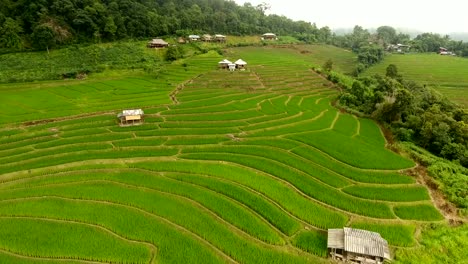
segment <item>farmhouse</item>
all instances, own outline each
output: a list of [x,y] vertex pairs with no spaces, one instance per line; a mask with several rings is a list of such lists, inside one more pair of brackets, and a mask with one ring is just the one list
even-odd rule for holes
[[369,231],[344,227],[343,229],[328,229],[328,235],[327,246],[332,259],[337,260],[342,260],[343,262],[362,263],[373,263],[377,264],[382,263],[386,260],[390,260],[390,255],[387,241],[384,239],[377,233]]
[[163,40],[161,39],[153,39],[147,43],[147,47],[150,48],[163,48],[168,46],[169,44]]
[[138,125],[143,123],[144,119],[143,117],[144,113],[142,109],[134,109],[130,110],[124,110],[116,116],[120,120],[120,125],[123,126],[134,125]]
[[262,35],[262,40],[276,40],[278,39],[276,35],[273,33],[266,33]]
[[220,34],[216,34],[214,37],[214,41],[219,42],[224,42],[222,43],[226,42],[226,36]]
[[200,36],[198,35],[189,35],[189,41],[199,41],[200,40]]
[[440,47],[439,50],[439,54],[442,55],[455,55],[454,53],[450,51],[446,48],[442,47]]
[[409,52],[409,51],[411,47],[410,45],[398,44],[392,44],[387,47],[387,49],[388,51],[400,53],[404,53]]

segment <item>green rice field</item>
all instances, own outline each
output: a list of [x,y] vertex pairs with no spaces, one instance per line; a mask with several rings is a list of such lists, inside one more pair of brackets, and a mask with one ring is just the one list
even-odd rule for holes
[[468,106],[468,59],[464,58],[449,56],[444,56],[436,54],[393,54],[385,57],[383,61],[377,65],[370,68],[364,73],[367,75],[380,74],[385,75],[386,67],[390,64],[395,64],[399,72],[405,79],[412,80],[435,89],[452,100],[467,108]]
[[[417,230],[425,223],[440,223],[444,218],[431,202],[427,189],[404,171],[415,166],[414,162],[387,149],[385,139],[375,122],[340,112],[331,105],[338,92],[331,83],[311,70],[312,64],[323,64],[320,59],[314,60],[309,53],[289,47],[266,46],[227,49],[225,57],[231,60],[241,58],[248,62],[247,70],[232,72],[217,69],[217,62],[224,58],[213,52],[193,57],[169,66],[155,78],[147,75],[89,79],[85,81],[63,81],[0,85],[1,111],[0,120],[0,263],[307,263],[327,263],[326,229],[348,226],[379,232],[394,247],[414,247]],[[141,108],[146,112],[143,125],[120,127],[116,116],[119,110]],[[313,52],[316,46],[300,46]]]

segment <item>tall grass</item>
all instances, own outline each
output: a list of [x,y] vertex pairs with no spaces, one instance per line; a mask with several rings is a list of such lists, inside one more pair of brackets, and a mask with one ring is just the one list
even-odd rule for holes
[[443,220],[444,218],[440,213],[433,205],[425,204],[420,204],[416,205],[399,205],[394,207],[394,211],[397,216],[402,219],[412,220],[429,221],[434,221]]
[[352,186],[346,187],[342,190],[351,195],[367,199],[388,201],[405,202],[415,201],[430,200],[428,192],[426,188],[422,186],[400,186],[396,187],[376,186],[369,186],[356,185]]
[[[81,200],[73,200],[56,197],[45,197],[41,198],[11,201],[0,201],[1,215],[8,216],[22,216],[39,217],[55,219],[71,220],[98,225],[118,234],[123,237],[133,240],[141,241],[153,244],[159,249],[156,255],[156,260],[165,263],[223,263],[222,258],[215,252],[192,236],[172,225],[139,209],[117,204],[113,204]],[[42,239],[57,239],[46,234]],[[119,252],[111,250],[110,254],[119,254]],[[82,239],[78,239],[77,242],[83,243]],[[51,248],[57,247],[61,245],[54,245]],[[63,237],[62,233],[58,237]],[[104,254],[107,252],[102,252],[99,254]],[[28,241],[27,244],[33,243]]]
[[201,160],[219,160],[232,162],[263,171],[291,183],[297,188],[309,196],[332,206],[351,212],[371,217],[382,218],[394,218],[389,206],[384,203],[361,200],[344,194],[335,189],[320,183],[313,180],[308,180],[303,175],[292,169],[285,166],[280,163],[271,161],[267,159],[250,156],[216,153],[194,153],[181,155],[182,158]]
[[293,238],[292,243],[295,246],[303,250],[321,257],[327,257],[327,238],[325,234],[321,232],[315,231],[306,231],[298,234]]
[[29,256],[39,256],[49,258],[61,258],[91,260],[96,260],[112,262],[135,262],[139,263],[148,262],[151,257],[149,246],[129,242],[124,240],[98,228],[78,223],[64,222],[60,222],[44,219],[37,219],[0,217],[0,238],[0,248],[22,255]]

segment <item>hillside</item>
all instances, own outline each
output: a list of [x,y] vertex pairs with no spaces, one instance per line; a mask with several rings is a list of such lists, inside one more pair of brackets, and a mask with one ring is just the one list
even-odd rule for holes
[[385,57],[383,61],[367,70],[364,75],[380,74],[385,75],[386,67],[390,64],[395,64],[399,72],[405,79],[412,80],[425,85],[432,87],[452,100],[468,108],[468,59],[464,58],[448,56],[443,56],[436,54],[408,54],[402,55],[396,54],[392,54]]
[[[33,263],[45,260],[51,263],[66,261],[79,263],[87,261],[130,263],[326,263],[326,229],[347,226],[377,231],[394,247],[409,248],[417,245],[415,234],[427,223],[442,223],[444,218],[432,203],[428,190],[402,171],[414,167],[414,162],[385,148],[386,142],[379,127],[372,121],[340,112],[330,104],[338,92],[334,85],[311,70],[311,55],[318,46],[301,47],[306,53],[295,48],[266,46],[228,49],[225,56],[232,60],[241,58],[248,62],[248,70],[231,73],[216,68],[222,57],[212,52],[171,64],[154,79],[148,75],[92,78],[79,81],[61,81],[21,84],[17,90],[10,84],[0,86],[0,95],[9,106],[2,108],[0,151],[0,262],[19,263],[26,259]],[[124,108],[141,108],[145,110],[145,123],[141,126],[119,127],[115,115]]]

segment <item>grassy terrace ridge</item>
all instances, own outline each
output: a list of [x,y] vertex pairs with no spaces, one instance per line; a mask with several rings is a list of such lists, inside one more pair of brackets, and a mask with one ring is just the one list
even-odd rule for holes
[[[248,62],[247,70],[230,73],[216,68],[221,56],[209,53],[175,62],[160,72],[157,78],[141,73],[110,78],[100,75],[84,81],[59,81],[0,85],[0,94],[8,105],[2,106],[0,135],[0,263],[68,262],[81,264],[87,261],[127,263],[326,263],[326,229],[350,226],[380,232],[394,247],[414,247],[417,230],[423,225],[439,223],[444,219],[434,206],[427,190],[403,172],[415,166],[414,162],[385,148],[386,142],[379,128],[373,121],[342,113],[331,105],[338,91],[332,84],[309,69],[329,58],[316,52],[334,50],[328,46],[289,45],[278,47],[270,45],[263,47],[228,48],[224,57],[231,60],[242,58]],[[139,126],[119,127],[115,116],[121,109],[142,107],[145,112],[145,123]],[[337,57],[343,70],[350,68],[350,54],[341,50]],[[62,240],[61,233],[70,234]]]
[[412,80],[435,89],[446,96],[450,99],[468,109],[468,75],[466,70],[468,67],[468,59],[464,58],[449,56],[443,56],[436,54],[393,54],[385,57],[385,59],[377,65],[370,68],[365,72],[365,75],[379,74],[384,75],[386,67],[390,64],[395,64],[398,68],[399,74],[403,75],[405,79]]

